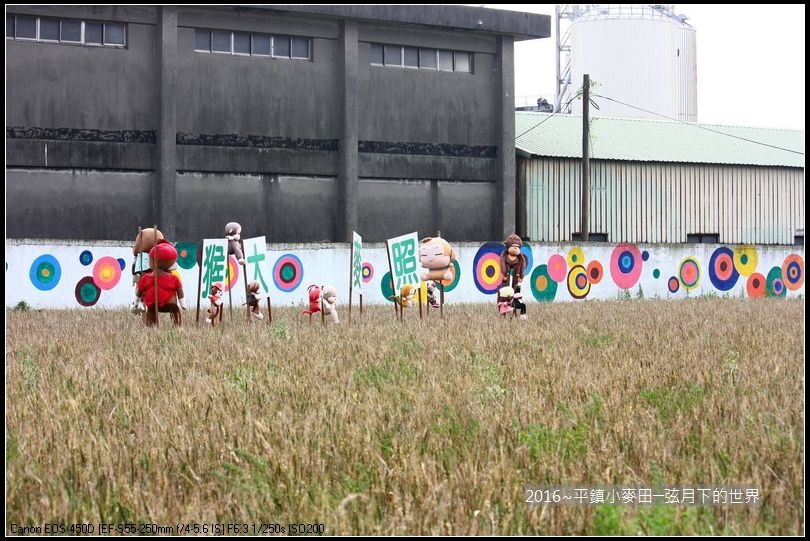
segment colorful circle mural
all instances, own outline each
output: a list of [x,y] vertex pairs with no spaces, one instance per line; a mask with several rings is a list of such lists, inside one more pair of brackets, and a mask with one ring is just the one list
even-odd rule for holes
[[679,266],[678,275],[682,286],[688,291],[695,289],[699,285],[700,279],[700,268],[699,263],[695,257],[691,256],[686,256],[681,262]]
[[553,301],[556,295],[557,287],[557,282],[549,276],[547,265],[541,264],[535,268],[531,275],[530,280],[531,290],[534,297],[538,302],[549,302]]
[[451,272],[453,276],[450,280],[442,280],[441,282],[444,288],[444,292],[447,293],[451,291],[456,288],[460,280],[461,272],[460,266],[457,260],[453,260],[452,264],[450,268]]
[[670,293],[676,293],[680,288],[680,283],[677,277],[673,276],[671,276],[668,280],[668,289]]
[[110,290],[118,284],[121,276],[121,269],[117,259],[109,256],[104,256],[97,260],[94,266],[92,274],[95,283],[101,290]]
[[275,284],[278,289],[284,292],[289,292],[293,291],[301,284],[303,277],[303,266],[299,258],[295,254],[288,253],[281,256],[276,262],[273,268],[273,279]]
[[734,254],[730,248],[724,246],[716,249],[711,255],[708,270],[710,280],[716,289],[723,291],[728,291],[736,285],[739,275],[734,262]]
[[659,278],[661,273],[659,269],[658,270],[657,268],[653,270],[653,274],[652,272],[654,278],[657,279]]
[[373,265],[369,262],[363,262],[362,265],[361,275],[363,283],[368,283],[372,281],[374,274],[374,269]]
[[765,285],[766,281],[764,276],[760,273],[752,273],[748,278],[746,288],[749,298],[760,298],[765,296]]
[[646,250],[645,250],[641,252],[641,257],[644,262],[648,261],[649,257],[649,252]]
[[636,246],[628,244],[620,244],[612,251],[610,265],[611,275],[616,285],[621,289],[629,289],[636,284],[641,274],[642,265],[641,254]]
[[178,242],[175,246],[178,254],[177,265],[184,269],[192,269],[197,262],[198,243],[192,242]]
[[558,254],[554,254],[549,257],[547,268],[549,277],[556,282],[559,283],[565,280],[568,271],[566,259]]
[[568,251],[566,259],[569,267],[573,267],[579,265],[581,266],[585,264],[585,260],[583,250],[578,247],[574,247]]
[[380,286],[382,295],[386,300],[390,302],[394,302],[391,297],[394,296],[392,285],[391,272],[387,271],[382,277]]
[[50,254],[45,254],[36,258],[31,265],[29,273],[29,277],[33,285],[38,289],[44,291],[52,290],[59,283],[61,276],[61,266],[54,256]]
[[528,243],[524,242],[523,246],[521,248],[521,253],[526,256],[527,263],[526,267],[524,271],[524,276],[527,276],[533,267],[533,253],[531,247]]
[[500,255],[505,250],[505,246],[501,243],[485,243],[477,252],[473,261],[473,274],[475,284],[479,291],[485,294],[491,294],[497,292],[501,283],[500,260]]
[[582,299],[586,297],[590,291],[591,284],[588,281],[586,269],[581,265],[574,265],[571,269],[568,275],[567,283],[569,292],[574,299]]
[[785,259],[782,265],[782,278],[785,286],[792,291],[796,291],[802,287],[804,280],[804,266],[802,258],[797,254],[790,254]]
[[782,268],[775,266],[769,270],[766,280],[766,296],[782,297],[786,296],[787,290],[782,278]]
[[590,262],[587,266],[587,276],[589,283],[596,285],[596,284],[600,283],[604,275],[603,266],[599,261],[595,260]]
[[88,250],[83,250],[79,256],[79,260],[82,265],[87,266],[93,261],[93,257],[92,253]]
[[756,270],[758,262],[758,254],[755,246],[751,245],[741,245],[736,247],[733,257],[735,268],[740,275],[747,277],[751,276]]
[[118,258],[117,261],[122,272],[126,267],[126,261],[122,258]]
[[76,300],[81,306],[88,307],[95,305],[99,301],[101,290],[96,284],[93,277],[87,276],[79,280],[75,288],[75,296]]
[[222,282],[224,287],[223,292],[227,292],[233,289],[237,284],[239,280],[239,265],[234,255],[228,255],[228,274],[223,278]]

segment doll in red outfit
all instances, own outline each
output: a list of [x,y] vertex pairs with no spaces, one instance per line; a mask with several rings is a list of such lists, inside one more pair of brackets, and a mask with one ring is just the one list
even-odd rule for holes
[[209,315],[205,323],[210,323],[212,327],[216,325],[216,321],[223,303],[222,296],[223,286],[221,282],[216,282],[211,285],[208,299],[210,303],[208,313]]
[[[138,282],[135,295],[146,305],[144,320],[147,326],[156,325],[158,312],[169,312],[174,326],[179,326],[181,322],[180,309],[186,309],[183,289],[181,280],[169,270],[177,259],[177,252],[173,245],[167,241],[161,239],[149,252],[150,267],[156,270],[144,274]],[[157,296],[154,288],[157,281]]]

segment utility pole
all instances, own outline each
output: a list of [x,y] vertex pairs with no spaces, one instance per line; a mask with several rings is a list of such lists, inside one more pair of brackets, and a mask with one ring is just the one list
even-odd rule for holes
[[589,98],[590,81],[589,74],[584,74],[583,79],[583,110],[582,119],[583,123],[582,134],[582,184],[581,207],[581,230],[582,241],[588,242],[589,238],[589,176],[590,172],[589,155]]

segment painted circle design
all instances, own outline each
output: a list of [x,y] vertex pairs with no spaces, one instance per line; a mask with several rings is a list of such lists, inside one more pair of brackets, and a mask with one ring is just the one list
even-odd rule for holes
[[752,245],[741,245],[736,247],[733,257],[735,268],[740,275],[747,277],[751,276],[756,270],[758,262],[758,253],[756,247]]
[[539,302],[550,302],[554,300],[557,290],[557,282],[550,278],[547,265],[542,264],[535,268],[531,275],[530,281],[532,294],[535,299]]
[[698,285],[700,281],[700,267],[697,259],[692,256],[688,256],[682,260],[679,266],[678,275],[682,286],[688,291],[695,289]]
[[649,258],[649,253],[647,250],[643,250],[641,254],[642,261],[646,262]]
[[278,289],[284,292],[289,292],[293,291],[301,284],[303,277],[303,266],[300,259],[294,254],[288,253],[281,256],[276,262],[273,268],[273,279],[275,284]]
[[526,267],[524,271],[524,276],[528,275],[533,266],[533,253],[531,247],[528,243],[524,242],[523,246],[521,248],[521,253],[525,255],[527,262]]
[[177,265],[184,269],[192,269],[197,262],[198,243],[192,242],[178,242],[175,246],[178,254]]
[[555,282],[559,283],[564,281],[568,271],[566,259],[558,254],[554,254],[549,257],[547,268],[549,277]]
[[668,280],[668,289],[670,293],[676,293],[680,288],[680,283],[677,277],[673,276],[671,276]]
[[382,277],[380,286],[383,297],[389,302],[395,302],[391,297],[395,295],[392,288],[391,279],[391,272],[387,271]]
[[96,284],[93,277],[87,276],[80,279],[75,288],[75,296],[76,300],[81,306],[88,307],[95,305],[100,298],[101,290]]
[[234,255],[228,255],[228,273],[221,281],[223,285],[223,292],[231,291],[238,283],[240,274],[239,269],[239,265]]
[[785,259],[782,265],[782,277],[784,285],[791,291],[796,291],[802,287],[804,280],[804,266],[802,258],[797,254],[790,254]]
[[119,258],[117,259],[120,269],[123,271],[126,267],[126,262],[123,258]]
[[475,284],[479,291],[485,294],[496,293],[501,283],[500,260],[500,255],[505,251],[505,246],[501,243],[488,243],[479,248],[473,261],[473,274]]
[[581,265],[574,265],[571,269],[568,275],[567,283],[569,292],[574,299],[582,299],[586,297],[590,291],[591,284],[588,281],[586,269]]
[[721,291],[727,291],[734,287],[740,277],[734,262],[734,254],[730,248],[724,246],[716,249],[711,256],[708,269],[710,280],[714,287]]
[[36,258],[31,265],[29,273],[29,277],[33,285],[38,289],[44,291],[52,290],[59,283],[61,276],[61,266],[54,256],[50,254],[45,254]]
[[109,290],[119,283],[121,275],[121,269],[117,259],[108,256],[104,256],[95,263],[92,274],[95,283],[101,290]]
[[587,267],[587,277],[589,282],[594,285],[600,283],[604,275],[604,272],[602,264],[599,261],[595,260],[589,263]]
[[566,259],[569,267],[573,267],[578,265],[583,266],[585,261],[584,254],[582,249],[578,247],[574,247],[568,251]]
[[766,296],[781,297],[786,296],[787,290],[782,278],[782,268],[775,266],[769,270],[766,280]]
[[[444,287],[444,292],[448,293],[457,287],[460,280],[461,271],[460,266],[457,260],[453,260],[452,264],[450,268],[453,276],[450,280],[442,280],[441,282]],[[425,288],[425,292],[427,291]]]
[[82,251],[79,257],[79,261],[82,265],[87,266],[93,261],[93,257],[92,253],[88,250],[83,250],[85,251]]
[[642,266],[641,255],[638,249],[635,245],[627,244],[621,244],[616,246],[611,255],[610,270],[615,284],[621,289],[628,289],[635,285],[640,278]]
[[361,277],[363,283],[369,283],[373,279],[374,273],[374,269],[373,265],[369,262],[362,262]]
[[749,298],[760,298],[765,296],[765,287],[766,281],[764,276],[760,273],[753,273],[748,278],[746,288]]
[[655,279],[657,279],[659,278],[661,273],[659,269],[654,269],[652,274]]

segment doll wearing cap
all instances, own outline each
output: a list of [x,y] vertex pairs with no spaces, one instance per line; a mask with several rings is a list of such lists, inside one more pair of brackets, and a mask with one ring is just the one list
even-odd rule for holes
[[216,325],[216,320],[223,303],[222,296],[223,286],[221,282],[215,282],[210,287],[208,299],[210,303],[208,311],[208,318],[206,318],[206,323],[212,324],[212,327]]
[[[186,309],[183,287],[180,278],[170,270],[177,260],[177,252],[173,245],[161,238],[149,252],[149,259],[150,267],[156,270],[143,274],[138,283],[136,289],[136,297],[146,305],[144,320],[146,325],[151,326],[157,324],[157,312],[170,312],[174,325],[179,326],[181,321],[180,309]],[[157,295],[155,288],[157,284]]]

